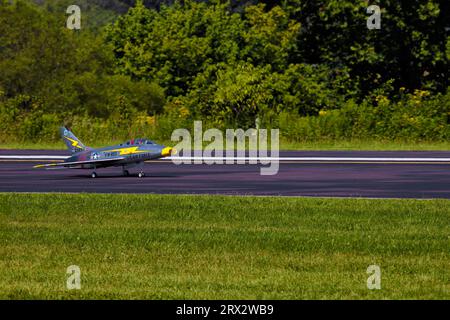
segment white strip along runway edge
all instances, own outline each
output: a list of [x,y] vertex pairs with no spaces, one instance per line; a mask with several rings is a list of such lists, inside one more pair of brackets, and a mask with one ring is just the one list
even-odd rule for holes
[[[200,160],[211,161],[215,160],[224,162],[233,160],[234,161],[259,161],[263,162],[272,161],[287,162],[285,161],[298,162],[370,162],[374,163],[381,162],[379,163],[388,162],[409,162],[416,163],[420,162],[427,163],[450,163],[450,158],[428,158],[396,157],[398,158],[390,157],[186,157],[167,157],[162,160],[171,160],[175,158],[179,161],[183,160],[186,161],[198,161]],[[0,159],[7,160],[63,160],[69,157],[67,156],[43,155],[0,155]]]

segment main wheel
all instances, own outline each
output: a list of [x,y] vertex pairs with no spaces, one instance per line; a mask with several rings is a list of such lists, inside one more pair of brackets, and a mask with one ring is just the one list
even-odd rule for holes
[[128,170],[124,170],[123,172],[124,176],[129,176],[130,175]]
[[138,177],[141,178],[145,176],[144,172],[139,172]]
[[96,178],[97,176],[96,172],[92,172],[91,176],[92,178]]

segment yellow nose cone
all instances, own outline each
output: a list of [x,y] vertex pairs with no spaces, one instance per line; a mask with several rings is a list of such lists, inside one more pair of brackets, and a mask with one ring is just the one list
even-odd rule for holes
[[162,148],[161,155],[165,157],[167,156],[170,156],[173,152],[174,149],[170,147],[165,147],[163,150]]

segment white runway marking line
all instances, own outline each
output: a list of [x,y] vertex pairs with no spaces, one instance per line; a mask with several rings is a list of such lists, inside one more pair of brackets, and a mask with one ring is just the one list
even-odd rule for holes
[[68,156],[61,156],[43,155],[0,155],[0,159],[13,159],[11,160],[17,159],[22,160],[20,159],[39,160],[53,160],[58,159],[56,160],[63,159],[61,160],[68,158]]
[[168,157],[163,160],[170,160],[174,159],[181,160],[205,160],[210,161],[215,160],[224,161],[228,160],[241,161],[281,161],[319,161],[323,162],[344,161],[359,161],[382,162],[450,162],[450,158],[380,158],[358,157],[227,157],[174,157]]
[[[317,161],[318,162],[343,162],[348,161],[359,162],[438,162],[450,162],[450,158],[390,158],[382,157],[384,158],[370,157],[166,157],[161,160],[174,160],[172,159],[190,161],[200,160],[211,161],[215,160],[218,161],[225,161],[229,160],[238,161],[258,161],[262,162],[277,161],[281,162],[286,161],[311,162]],[[68,158],[68,156],[42,155],[0,155],[0,159],[17,160],[63,160]]]

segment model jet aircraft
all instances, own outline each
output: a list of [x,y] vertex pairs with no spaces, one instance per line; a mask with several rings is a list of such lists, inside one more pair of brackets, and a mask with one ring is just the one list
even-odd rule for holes
[[145,175],[143,169],[144,161],[162,158],[176,153],[175,149],[157,144],[147,139],[133,139],[118,145],[95,149],[87,147],[66,127],[61,127],[60,130],[61,135],[67,147],[72,155],[60,163],[44,164],[35,166],[34,168],[44,168],[48,169],[65,168],[92,169],[91,178],[97,178],[96,169],[114,166],[119,167],[120,165],[124,176],[129,176],[128,169],[139,166],[140,170],[138,174],[140,178]]

